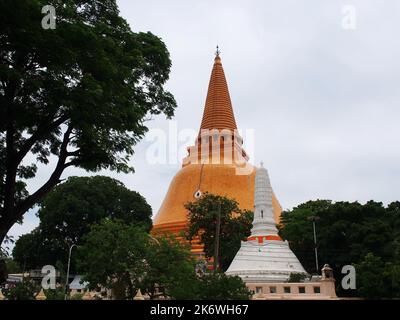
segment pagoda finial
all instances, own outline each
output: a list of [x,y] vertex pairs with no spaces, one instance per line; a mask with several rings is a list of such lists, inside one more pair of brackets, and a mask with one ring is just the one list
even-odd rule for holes
[[205,129],[211,130],[216,129],[220,130],[227,129],[233,131],[237,128],[230,97],[228,87],[220,57],[221,51],[217,45],[216,55],[211,73],[205,106],[202,120],[200,130]]
[[218,45],[216,47],[216,52],[215,53],[216,57],[219,57],[221,52]]

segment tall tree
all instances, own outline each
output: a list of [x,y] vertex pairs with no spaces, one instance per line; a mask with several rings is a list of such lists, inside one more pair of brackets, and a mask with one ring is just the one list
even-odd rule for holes
[[357,275],[357,290],[361,296],[372,299],[400,298],[400,242],[396,240],[393,259],[388,260],[388,259],[383,260],[381,257],[375,255],[371,252],[366,255],[362,260],[355,264]]
[[59,185],[40,202],[40,207],[38,213],[40,220],[41,229],[46,233],[50,233],[53,238],[64,239],[73,243],[79,242],[81,236],[85,234],[89,231],[92,224],[100,221],[105,218],[112,219],[118,219],[128,224],[133,223],[139,223],[143,225],[148,232],[151,228],[152,224],[151,216],[152,210],[146,199],[137,192],[128,189],[119,181],[109,177],[103,176],[95,176],[91,177],[71,177],[65,182]]
[[158,237],[149,239],[146,255],[146,270],[140,286],[142,293],[147,293],[151,299],[156,299],[162,296],[180,300],[195,299],[197,290],[195,268],[195,262],[188,246],[182,244],[175,239],[170,237]]
[[208,258],[214,257],[216,233],[218,217],[220,215],[219,263],[220,268],[225,271],[229,266],[240,247],[241,241],[246,239],[250,234],[253,217],[253,213],[249,211],[241,210],[235,200],[222,196],[206,193],[201,198],[194,202],[188,202],[185,206],[189,213],[189,223],[188,239],[192,239],[196,236],[200,236],[200,242],[204,244],[204,249],[205,253]]
[[86,236],[84,245],[79,248],[80,271],[90,283],[89,287],[94,288],[99,285],[113,290],[114,297],[118,299],[133,299],[139,288],[152,299],[162,296],[177,299],[194,299],[196,279],[194,261],[189,249],[182,246],[175,240],[170,238],[153,238],[143,230],[133,225],[127,225],[118,221],[104,220],[101,224],[94,226],[91,232]]
[[140,280],[143,276],[146,268],[145,253],[148,239],[148,235],[142,229],[132,225],[127,225],[119,221],[105,220],[102,223],[92,226],[92,231],[85,236],[85,243],[78,248],[79,264],[80,273],[84,276],[84,280],[89,282],[89,288],[94,289],[100,286],[112,290],[117,299],[133,299],[139,286]]
[[180,300],[187,299],[213,299],[217,300],[226,299],[249,299],[250,293],[243,281],[238,277],[227,276],[223,273],[196,275],[195,264],[188,247],[169,237],[160,237],[154,238],[136,226],[124,224],[118,221],[104,220],[101,224],[95,225],[90,233],[86,237],[84,245],[78,248],[80,271],[84,276],[84,280],[89,281],[89,288],[95,288],[99,285],[113,290],[114,298],[121,299],[133,299],[139,287],[142,293],[149,295],[151,299],[163,297]]
[[[365,288],[369,280],[363,282],[362,278],[373,278],[368,274],[370,266],[378,266],[385,271],[385,277],[391,277],[393,281],[397,281],[398,269],[400,265],[399,255],[400,251],[400,240],[398,228],[400,223],[400,207],[398,202],[390,203],[386,208],[379,202],[370,201],[363,205],[357,202],[333,202],[329,200],[318,200],[307,202],[281,214],[280,235],[289,241],[291,248],[309,273],[315,273],[315,264],[312,222],[307,218],[318,215],[319,219],[316,223],[319,269],[326,263],[330,264],[334,270],[335,277],[339,280],[342,276],[341,272],[343,265],[358,265],[360,269],[356,270],[358,278]],[[369,290],[350,291],[342,289],[338,280],[338,295],[365,295]],[[383,281],[384,272],[381,272],[380,277],[387,289],[381,288],[387,293],[396,291],[390,289],[387,280]]]
[[[126,188],[120,181],[104,176],[96,176],[92,177],[71,177],[65,182],[57,186],[41,201],[38,213],[40,220],[38,228],[28,234],[21,236],[16,242],[12,255],[22,268],[39,268],[47,264],[55,265],[59,261],[65,264],[68,253],[68,246],[74,244],[78,245],[82,244],[82,238],[89,232],[92,225],[100,222],[104,219],[116,219],[128,224],[140,224],[146,231],[150,230],[152,223],[151,218],[152,210],[150,206],[140,194]],[[75,265],[73,258],[72,263],[73,270]]]
[[[163,42],[151,33],[133,33],[127,22],[121,17],[115,0],[68,1],[60,0],[2,0],[0,4],[0,244],[14,223],[21,220],[25,212],[58,184],[65,169],[73,166],[92,171],[107,169],[128,172],[133,169],[127,164],[134,146],[143,136],[147,129],[145,122],[147,115],[165,113],[169,118],[173,115],[176,103],[172,95],[163,88],[168,78],[171,64],[169,54]],[[48,180],[30,194],[25,187],[27,179],[36,177],[36,163],[31,161],[33,154],[40,163],[48,164],[52,155],[56,163],[49,172]],[[42,8],[46,5],[54,6],[56,13],[56,29],[46,29],[42,28]]]

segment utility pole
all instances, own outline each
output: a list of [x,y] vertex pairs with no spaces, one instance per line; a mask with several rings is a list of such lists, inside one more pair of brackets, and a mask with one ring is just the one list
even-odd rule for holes
[[217,215],[216,232],[215,237],[214,264],[214,273],[216,273],[219,265],[219,241],[220,235],[221,215],[221,200],[219,200],[218,207]]
[[309,219],[308,220],[312,221],[313,225],[313,229],[314,243],[315,259],[316,267],[316,271],[318,275],[319,273],[319,268],[318,257],[317,244],[316,231],[316,227],[315,222],[319,220],[321,218],[317,216],[311,216],[307,218]]
[[71,244],[73,245],[69,246],[69,252],[67,268],[66,282],[65,291],[65,295],[64,300],[67,300],[67,298],[69,291],[69,280],[70,264],[72,249],[78,246],[75,244]]

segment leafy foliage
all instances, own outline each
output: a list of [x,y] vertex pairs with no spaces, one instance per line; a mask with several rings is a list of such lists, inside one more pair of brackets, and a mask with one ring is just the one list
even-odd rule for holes
[[[147,232],[151,227],[151,207],[139,193],[127,189],[120,181],[104,176],[95,176],[93,177],[71,177],[65,182],[59,185],[41,201],[39,212],[40,223],[39,227],[30,233],[22,236],[17,240],[13,252],[13,256],[20,266],[29,269],[40,268],[47,264],[56,265],[57,261],[66,263],[68,252],[68,245],[74,244],[81,245],[82,237],[89,232],[92,225],[104,219],[118,219],[127,224],[135,223],[141,224]],[[72,260],[72,270],[74,270],[74,254]]]
[[[164,90],[164,85],[168,79],[171,65],[169,54],[161,39],[150,33],[133,33],[125,19],[121,17],[115,0],[87,1],[2,0],[0,4],[0,227],[0,244],[14,223],[21,221],[23,214],[60,182],[61,175],[66,168],[74,166],[91,171],[106,169],[128,172],[134,170],[127,164],[134,151],[133,147],[144,135],[147,130],[145,120],[151,115],[163,113],[168,117],[173,116],[176,103],[171,93]],[[52,156],[56,162],[45,183],[30,195],[25,187],[27,179],[35,178],[37,169],[35,162],[29,163],[34,156],[39,163],[48,164]],[[55,7],[57,19],[56,29],[43,30],[41,23],[43,16],[42,7],[49,4]]]
[[241,241],[246,239],[250,235],[251,225],[253,217],[253,212],[241,210],[235,200],[222,196],[205,193],[200,199],[194,202],[188,203],[184,206],[188,209],[190,222],[189,231],[187,236],[189,240],[198,235],[200,236],[200,240],[204,245],[205,254],[209,258],[214,256],[216,228],[217,224],[217,217],[219,211],[220,213],[220,253],[219,264],[222,271],[226,270],[229,266],[240,247]]
[[61,243],[61,251],[59,244],[45,241],[45,239],[40,229],[36,228],[31,232],[19,237],[13,250],[13,257],[23,271],[39,268],[47,264],[53,264],[53,262],[60,260],[65,260],[66,244]]
[[14,244],[14,240],[12,236],[5,236],[5,237],[2,244],[0,242],[0,284],[4,283],[6,281],[8,273],[10,273],[10,266],[12,269],[13,265],[10,265],[10,262],[15,262],[10,258],[9,254],[10,244]]
[[[370,201],[363,205],[357,202],[334,202],[327,200],[308,201],[291,210],[282,213],[280,229],[280,235],[290,242],[290,246],[305,268],[310,273],[315,272],[314,248],[312,224],[308,219],[312,215],[320,218],[316,223],[318,251],[320,267],[326,263],[330,264],[334,271],[336,280],[341,278],[341,270],[344,265],[356,264],[360,268],[356,269],[357,279],[362,286],[355,292],[342,290],[341,286],[337,287],[339,295],[360,295],[369,297],[378,295],[372,291],[368,291],[374,286],[380,286],[382,297],[394,297],[399,295],[394,289],[397,285],[400,262],[400,202],[393,202],[385,208],[381,203]],[[369,272],[376,267],[376,280]]]
[[188,247],[179,243],[176,239],[169,237],[160,237],[154,238],[135,226],[124,224],[118,221],[104,220],[101,224],[95,225],[87,236],[85,244],[79,248],[79,264],[81,272],[84,276],[84,280],[90,282],[90,287],[94,288],[99,285],[113,290],[114,297],[118,299],[132,299],[140,287],[142,294],[147,294],[152,299],[163,297],[174,299],[248,299],[249,293],[243,282],[240,278],[226,276],[222,274],[216,274],[197,276],[195,270],[195,263]]
[[193,259],[188,248],[182,247],[174,238],[154,238],[150,236],[141,228],[131,225],[127,225],[119,221],[104,220],[101,224],[95,225],[90,233],[85,237],[86,242],[79,250],[81,273],[85,275],[85,281],[89,281],[93,289],[97,284],[113,290],[114,296],[118,299],[133,299],[139,288],[153,299],[162,296],[178,299],[187,299],[194,296],[192,287],[195,280],[194,265]]
[[196,286],[195,262],[188,246],[180,243],[175,239],[171,237],[158,237],[150,239],[148,243],[145,257],[146,261],[146,266],[145,273],[140,286],[142,293],[146,293],[153,299],[163,296],[180,300],[192,299],[196,298],[195,292]]
[[84,245],[78,248],[78,262],[81,273],[84,277],[84,281],[88,281],[91,289],[95,289],[99,284],[105,288],[113,290],[118,299],[133,299],[139,286],[140,280],[143,276],[146,268],[145,255],[148,236],[142,228],[132,225],[127,225],[120,221],[106,220],[99,224],[92,226],[91,232],[84,237]]
[[70,296],[70,300],[83,300],[83,295],[85,294],[77,293],[75,294],[71,297]]
[[198,280],[197,294],[196,298],[200,300],[247,300],[251,298],[251,293],[246,286],[240,277],[236,276],[228,276],[223,273],[213,273],[201,276]]
[[46,300],[64,300],[65,296],[65,286],[60,286],[62,287],[57,287],[56,289],[52,289],[44,290],[44,293],[46,297]]
[[27,279],[23,281],[15,284],[16,285],[11,287],[7,290],[3,291],[3,293],[7,300],[34,300],[36,295],[39,291],[40,289],[34,282]]
[[40,219],[42,229],[48,237],[52,232],[52,238],[64,239],[69,242],[75,243],[79,243],[81,237],[89,231],[92,224],[99,222],[103,219],[118,219],[128,224],[135,223],[141,223],[148,232],[151,229],[152,223],[151,219],[152,209],[143,196],[136,192],[128,189],[119,181],[105,176],[95,176],[91,177],[70,177],[66,182],[59,185],[41,201],[38,215]]
[[364,297],[371,299],[394,298],[400,298],[400,263],[384,262],[381,258],[376,256],[372,253],[368,253],[361,262],[355,265],[357,272],[357,286],[359,294]]
[[7,267],[5,259],[0,259],[0,284],[4,283],[7,279]]
[[302,282],[306,279],[307,275],[303,273],[295,273],[291,272],[288,281],[290,283],[295,283]]

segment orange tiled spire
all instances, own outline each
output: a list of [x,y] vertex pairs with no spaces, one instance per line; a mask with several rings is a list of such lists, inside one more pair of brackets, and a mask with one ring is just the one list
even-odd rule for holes
[[219,54],[218,46],[215,58],[208,89],[208,91],[204,111],[200,129],[220,129],[218,130],[226,129],[233,130],[237,129],[236,123],[233,111],[230,97],[227,83]]

